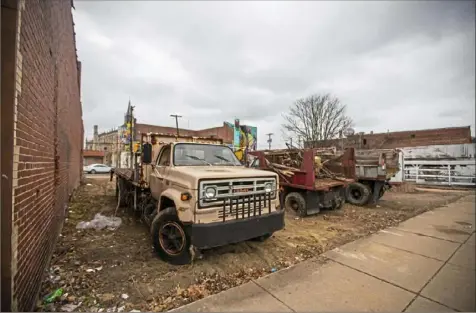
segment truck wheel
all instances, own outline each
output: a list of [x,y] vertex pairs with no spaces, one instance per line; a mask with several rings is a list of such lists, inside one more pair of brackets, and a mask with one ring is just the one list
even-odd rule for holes
[[183,225],[178,218],[175,212],[175,208],[171,207],[158,213],[152,222],[151,228],[151,232],[154,249],[162,260],[174,265],[182,265],[191,263],[190,244],[190,238],[186,233]]
[[350,204],[361,206],[361,205],[365,205],[369,200],[371,195],[371,191],[369,187],[363,184],[359,183],[350,183],[346,190],[346,198],[347,202],[352,203]]
[[385,189],[382,187],[379,193],[378,199],[382,198],[385,193]]
[[287,195],[286,194],[285,202],[284,206],[286,210],[287,211],[294,215],[296,215],[300,217],[304,217],[307,215],[306,202],[302,194],[298,192],[292,192]]

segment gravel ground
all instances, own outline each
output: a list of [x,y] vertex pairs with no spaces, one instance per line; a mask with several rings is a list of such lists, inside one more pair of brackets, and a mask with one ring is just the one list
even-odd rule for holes
[[395,191],[386,193],[375,208],[356,207],[346,204],[340,211],[326,211],[314,216],[303,218],[286,217],[286,227],[264,242],[245,242],[205,251],[203,259],[195,261],[193,265],[173,266],[161,261],[153,251],[148,229],[145,225],[131,217],[119,214],[123,223],[117,230],[76,230],[77,222],[91,220],[97,212],[111,217],[115,211],[114,185],[103,175],[94,177],[89,175],[74,196],[69,209],[69,215],[66,221],[41,290],[40,299],[59,288],[63,288],[63,296],[51,304],[38,303],[38,311],[59,311],[64,310],[102,312],[139,310],[144,311],[165,311],[230,288],[318,255],[325,251],[393,225],[425,211],[457,200],[468,192],[441,193],[416,190],[412,187],[400,187]]

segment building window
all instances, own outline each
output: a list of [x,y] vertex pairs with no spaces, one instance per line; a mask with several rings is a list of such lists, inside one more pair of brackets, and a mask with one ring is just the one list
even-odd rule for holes
[[363,145],[366,145],[367,143],[367,141],[364,137],[363,141]]

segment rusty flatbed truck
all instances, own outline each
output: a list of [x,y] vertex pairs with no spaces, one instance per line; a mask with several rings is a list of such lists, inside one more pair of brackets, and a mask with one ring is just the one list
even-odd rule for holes
[[207,144],[192,142],[175,142],[161,145],[154,158],[151,153],[150,134],[141,134],[141,150],[134,154],[134,166],[130,168],[117,168],[111,175],[111,181],[116,175],[116,193],[118,200],[118,206],[125,206],[133,209],[149,225],[154,248],[161,259],[173,264],[186,264],[191,262],[196,254],[201,250],[252,239],[264,240],[270,237],[272,233],[284,228],[284,212],[281,208],[278,185],[278,175],[267,171],[259,171],[242,166],[229,147],[217,144]]
[[[345,191],[348,184],[354,180],[347,177],[355,175],[354,160],[354,149],[349,149],[340,157],[335,158],[335,155],[329,155],[317,149],[284,149],[280,150],[254,151],[250,152],[255,158],[249,167],[276,172],[279,176],[279,182],[282,193],[284,206],[288,212],[295,214],[301,217],[318,213],[323,209],[340,209],[345,202]],[[291,160],[291,162],[286,162],[283,160]]]
[[368,150],[364,149],[360,149],[355,152],[356,165],[355,167],[356,171],[355,176],[357,181],[348,185],[346,196],[346,201],[355,205],[364,205],[368,204],[373,205],[379,200],[390,187],[389,181],[399,170],[399,149],[374,149]]

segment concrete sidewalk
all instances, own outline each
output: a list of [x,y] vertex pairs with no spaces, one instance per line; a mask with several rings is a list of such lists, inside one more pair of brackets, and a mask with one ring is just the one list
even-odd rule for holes
[[422,214],[402,223],[397,227],[387,229],[366,238],[345,245],[323,254],[323,260],[309,260],[292,267],[173,310],[173,312],[242,312],[275,311],[282,312],[305,311],[403,311],[407,312],[464,311],[475,311],[475,195],[465,197],[454,203]]

